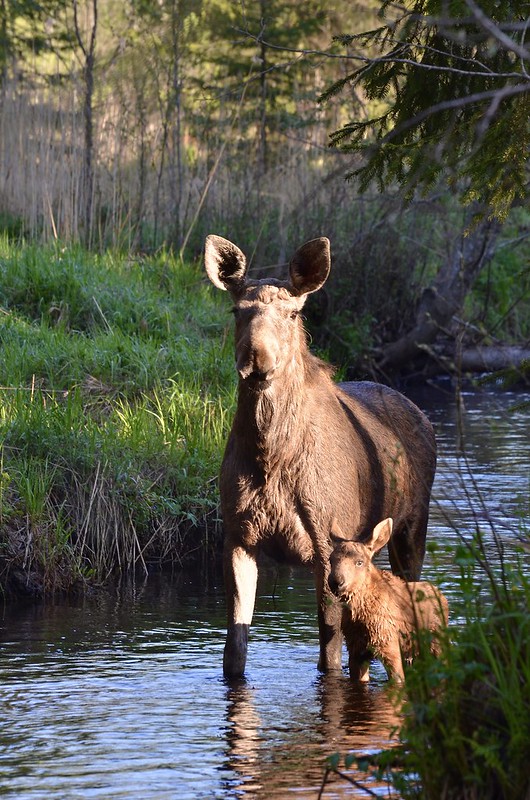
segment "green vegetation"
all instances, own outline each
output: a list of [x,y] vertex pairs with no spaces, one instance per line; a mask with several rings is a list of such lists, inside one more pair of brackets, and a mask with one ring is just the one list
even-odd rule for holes
[[482,212],[504,219],[515,199],[526,197],[528,185],[527,159],[529,136],[530,83],[527,70],[530,54],[525,42],[528,6],[525,0],[499,3],[494,0],[483,0],[478,4],[469,0],[454,0],[449,4],[435,0],[410,0],[398,6],[386,0],[380,4],[378,24],[372,29],[354,33],[346,31],[339,39],[343,45],[359,49],[353,70],[333,83],[322,95],[325,100],[352,86],[363,91],[372,104],[367,116],[356,115],[332,134],[332,142],[351,152],[367,151],[367,159],[352,173],[360,176],[365,189],[375,180],[382,191],[397,182],[405,187],[411,198],[418,187],[425,192],[436,186],[442,177],[466,203],[476,203]]
[[[516,343],[521,350],[514,366],[519,370],[525,359],[528,292],[512,298],[514,287],[526,288],[524,246],[528,223],[521,208],[520,250],[504,249],[502,267],[492,261],[507,244],[498,219],[512,227],[513,204],[526,197],[529,85],[524,3],[454,2],[447,6],[437,0],[408,0],[402,5],[366,0],[359,3],[285,0],[161,0],[157,3],[108,0],[3,1],[0,28],[0,226],[13,238],[82,243],[90,249],[151,253],[166,245],[185,258],[196,259],[209,232],[226,236],[244,248],[254,268],[283,264],[301,243],[322,234],[333,244],[333,275],[310,320],[316,346],[353,375],[388,380],[457,370],[459,351]],[[68,324],[69,299],[47,312]],[[513,365],[505,353],[489,353],[497,365]],[[483,296],[478,303],[468,295],[478,279]],[[82,313],[95,315],[90,297]],[[456,207],[455,197],[470,202],[466,209]]]
[[527,569],[527,536],[523,537],[520,559],[508,567],[503,557],[504,547],[500,538],[496,538],[496,547],[487,551],[483,536],[478,529],[474,542],[462,543],[454,558],[460,570],[459,587],[463,606],[451,611],[459,620],[448,629],[440,659],[432,657],[427,646],[421,648],[421,655],[407,671],[405,691],[396,690],[396,702],[404,713],[397,746],[371,758],[333,756],[328,763],[328,773],[342,774],[354,764],[361,770],[385,780],[405,800],[508,800],[527,797],[530,790],[528,763],[530,755],[530,582]]
[[163,254],[155,258],[134,260],[114,255],[90,256],[76,248],[12,246],[5,239],[0,245],[0,430],[1,442],[0,509],[0,585],[5,592],[26,587],[32,593],[69,589],[85,578],[101,580],[114,570],[144,569],[147,561],[182,561],[190,557],[208,558],[218,534],[216,477],[228,428],[228,413],[233,404],[235,384],[225,308],[210,291],[199,270]]

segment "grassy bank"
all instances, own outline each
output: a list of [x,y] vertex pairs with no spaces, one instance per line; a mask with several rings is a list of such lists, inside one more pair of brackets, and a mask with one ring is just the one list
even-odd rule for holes
[[218,536],[216,478],[234,396],[232,354],[225,304],[208,288],[198,267],[182,264],[166,255],[142,260],[113,255],[91,256],[82,250],[10,244],[0,241],[0,522],[0,590],[5,593],[23,589],[31,593],[69,590],[86,579],[101,581],[114,570],[146,569],[148,562],[173,561],[180,563],[211,551]]

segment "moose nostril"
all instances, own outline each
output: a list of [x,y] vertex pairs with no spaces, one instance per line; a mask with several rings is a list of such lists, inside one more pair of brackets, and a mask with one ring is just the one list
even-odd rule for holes
[[328,580],[328,584],[330,589],[333,594],[337,594],[339,586],[337,581],[335,577],[330,576]]
[[250,373],[248,377],[252,380],[257,382],[259,381],[263,382],[264,381],[270,380],[274,372],[274,368],[266,371],[254,370]]

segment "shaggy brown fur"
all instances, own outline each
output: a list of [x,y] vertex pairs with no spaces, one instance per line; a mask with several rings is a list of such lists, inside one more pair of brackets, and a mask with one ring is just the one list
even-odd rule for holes
[[[404,680],[403,660],[410,662],[416,654],[417,634],[420,629],[435,632],[448,623],[448,602],[438,589],[428,582],[407,582],[389,572],[378,569],[372,562],[373,555],[385,545],[392,533],[392,519],[386,519],[375,527],[371,539],[363,543],[345,540],[335,522],[332,527],[332,538],[336,544],[330,558],[331,569],[328,580],[331,591],[343,602],[342,627],[348,649],[350,675],[354,680],[368,680],[369,659],[374,656],[381,659],[390,677],[398,681]],[[439,656],[439,643],[434,636],[430,644],[432,653]]]
[[341,668],[340,606],[331,599],[327,584],[331,546],[328,533],[333,516],[358,539],[369,534],[378,520],[391,514],[395,520],[395,532],[389,547],[392,570],[412,579],[419,577],[424,555],[430,491],[435,470],[436,454],[433,428],[419,409],[398,392],[372,382],[334,384],[330,367],[309,352],[300,313],[308,294],[322,287],[330,270],[329,240],[322,238],[304,244],[289,263],[289,281],[248,279],[246,258],[236,246],[221,237],[208,236],[205,248],[205,268],[215,286],[229,291],[234,302],[236,367],[239,375],[238,403],[221,470],[220,489],[225,536],[224,565],[228,626],[223,672],[230,677],[244,674],[248,634],[253,612],[256,585],[258,552],[262,549],[280,560],[306,564],[314,568],[318,604],[321,670]]

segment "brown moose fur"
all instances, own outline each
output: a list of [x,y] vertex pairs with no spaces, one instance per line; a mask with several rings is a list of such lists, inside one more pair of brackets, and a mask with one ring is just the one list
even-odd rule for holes
[[328,533],[333,516],[357,538],[369,535],[377,521],[391,514],[395,520],[394,533],[389,548],[392,569],[412,579],[419,577],[424,555],[430,491],[435,471],[436,451],[432,427],[421,411],[401,394],[384,386],[367,382],[335,384],[330,367],[310,353],[300,313],[308,294],[322,287],[330,270],[330,242],[323,237],[303,244],[290,261],[288,280],[248,278],[245,255],[235,245],[219,236],[208,236],[205,245],[205,269],[216,287],[229,291],[234,303],[236,367],[239,375],[238,403],[221,470],[220,492],[224,529],[224,569],[228,626],[224,657],[224,674],[230,678],[244,674],[248,635],[255,599],[258,554],[261,549],[280,560],[310,565],[314,569],[317,594],[320,641],[320,670],[341,668],[340,605],[334,602],[327,585],[331,545]]
[[[369,659],[373,656],[380,658],[390,677],[398,681],[404,681],[403,660],[411,662],[417,651],[417,632],[423,630],[437,631],[448,623],[448,602],[438,589],[428,582],[407,582],[387,571],[378,569],[372,562],[373,555],[385,545],[392,533],[392,519],[388,518],[376,526],[370,540],[362,543],[344,539],[337,524],[333,523],[331,533],[335,546],[330,558],[331,569],[328,580],[331,591],[343,602],[342,627],[349,653],[349,668],[351,677],[356,680],[368,680]],[[430,643],[431,653],[439,655],[439,642],[434,635]]]

